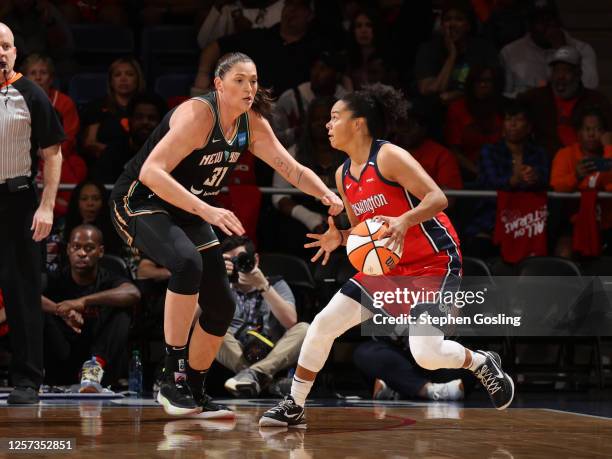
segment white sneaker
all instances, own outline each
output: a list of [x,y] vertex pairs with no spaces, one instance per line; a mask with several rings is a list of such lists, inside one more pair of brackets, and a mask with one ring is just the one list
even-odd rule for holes
[[437,400],[452,401],[463,400],[465,395],[461,378],[445,383],[431,383],[431,384],[428,390],[428,397],[432,400],[439,401]]

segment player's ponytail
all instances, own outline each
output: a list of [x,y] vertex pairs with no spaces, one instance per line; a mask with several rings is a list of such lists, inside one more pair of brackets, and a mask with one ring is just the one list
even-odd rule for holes
[[[254,62],[247,54],[236,52],[228,53],[220,58],[215,69],[214,76],[223,79],[225,75],[236,63],[243,62],[250,62],[254,64]],[[258,87],[252,106],[252,110],[259,115],[265,117],[271,113],[273,100],[270,90],[269,90],[258,85]]]
[[360,90],[346,95],[342,99],[353,113],[353,117],[361,117],[365,118],[370,135],[375,138],[383,138],[403,119],[407,116],[409,104],[401,91],[390,86],[379,83],[365,86]]

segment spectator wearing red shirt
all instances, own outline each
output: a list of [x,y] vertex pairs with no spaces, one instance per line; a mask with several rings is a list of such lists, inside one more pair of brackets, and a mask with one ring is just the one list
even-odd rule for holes
[[544,146],[551,158],[563,147],[571,145],[577,141],[576,132],[572,124],[572,120],[576,113],[580,113],[588,107],[598,106],[608,126],[612,124],[612,106],[606,96],[600,92],[585,88],[581,81],[581,55],[574,47],[565,46],[558,49],[554,54],[549,63],[552,70],[550,83],[545,87],[532,89],[519,95],[518,99],[527,104],[534,115],[534,131],[536,142]]
[[[428,137],[425,124],[415,113],[409,113],[406,119],[400,122],[397,127],[393,142],[410,152],[410,153],[442,189],[463,189],[463,183],[456,157],[447,148]],[[449,198],[449,208],[451,201]]]
[[474,181],[478,173],[478,163],[482,146],[486,144],[494,144],[500,140],[502,131],[502,108],[503,104],[501,72],[494,66],[476,66],[471,69],[467,79],[465,96],[453,102],[449,107],[446,118],[445,127],[445,140],[457,157],[464,180]]
[[[612,133],[608,131],[609,125],[601,110],[594,108],[588,108],[576,118],[576,126],[578,142],[559,150],[553,159],[550,184],[555,191],[566,192],[591,189],[605,191],[612,191]],[[603,231],[603,242],[609,246],[612,242],[612,202],[608,200],[600,200],[600,225]],[[562,230],[562,234],[558,241],[556,251],[558,256],[572,257],[572,226],[568,223]],[[565,210],[568,218],[563,220],[569,222],[577,208],[577,202],[568,203]]]
[[[79,116],[73,100],[67,95],[52,87],[55,74],[53,61],[49,57],[37,54],[31,54],[24,61],[22,67],[25,76],[39,85],[47,94],[62,123],[66,138],[61,145],[63,161],[60,180],[60,184],[76,184],[84,180],[87,175],[87,166],[76,150],[76,141],[80,126]],[[63,216],[66,212],[71,193],[67,191],[60,191],[57,195],[54,211],[55,216]],[[44,160],[39,163],[39,170],[41,174],[44,166]]]

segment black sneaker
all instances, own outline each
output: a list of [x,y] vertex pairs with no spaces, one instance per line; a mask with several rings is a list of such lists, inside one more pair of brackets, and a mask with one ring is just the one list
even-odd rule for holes
[[38,392],[34,389],[30,387],[18,386],[12,390],[7,399],[7,404],[18,405],[31,404],[35,404],[39,403],[39,399]]
[[181,416],[200,412],[201,408],[196,402],[186,380],[180,379],[175,382],[164,380],[161,382],[157,396],[157,402],[162,405],[166,413],[173,416]]
[[304,408],[296,404],[292,396],[288,394],[278,405],[265,412],[259,420],[259,425],[263,427],[293,426],[306,428],[304,412]]
[[190,418],[205,419],[231,419],[235,417],[235,413],[226,405],[215,403],[210,396],[205,393],[203,393],[200,397],[196,396],[196,402],[201,409],[201,412],[189,415]]
[[474,375],[478,378],[487,391],[493,404],[498,410],[502,410],[508,407],[512,402],[514,395],[514,383],[508,374],[504,372],[501,366],[501,359],[497,353],[490,351],[475,351],[486,358],[485,362],[474,371]]

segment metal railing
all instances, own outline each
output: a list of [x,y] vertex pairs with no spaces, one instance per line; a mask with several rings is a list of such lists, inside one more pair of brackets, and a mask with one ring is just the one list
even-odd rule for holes
[[[497,191],[493,190],[450,190],[443,190],[448,197],[482,198],[483,197],[497,197]],[[261,192],[268,195],[275,194],[298,195],[305,193],[297,189],[291,188],[259,187]],[[547,191],[548,197],[556,199],[575,199],[580,197],[580,192],[561,192]],[[59,189],[63,191],[74,189],[76,185],[72,184],[60,184]],[[597,197],[607,199],[612,198],[612,192],[599,192]],[[105,187],[108,190],[113,190],[114,184],[106,184]],[[223,188],[220,192],[227,192],[227,188]],[[337,192],[336,188],[331,190]]]

